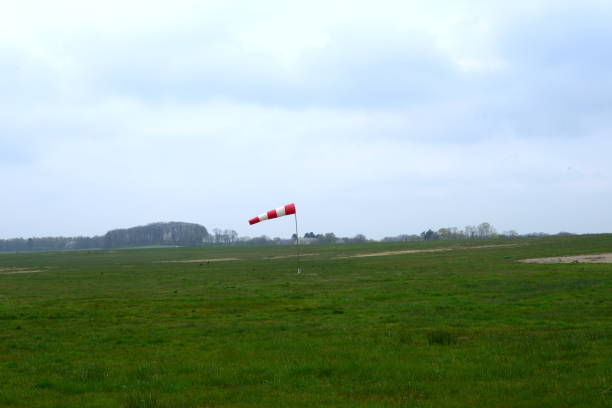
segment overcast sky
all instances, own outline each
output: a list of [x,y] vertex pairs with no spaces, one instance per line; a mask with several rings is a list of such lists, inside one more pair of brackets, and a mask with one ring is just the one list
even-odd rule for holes
[[294,221],[285,218],[249,226],[247,219],[272,208],[295,201],[302,232],[331,232],[345,237],[361,233],[374,238],[488,221],[500,231],[514,229],[520,232],[612,232],[612,4],[608,1],[353,1],[146,1],[106,0],[102,2],[22,0],[0,4],[0,237],[99,235],[110,229],[163,221],[184,221],[238,231],[240,235],[290,236]]

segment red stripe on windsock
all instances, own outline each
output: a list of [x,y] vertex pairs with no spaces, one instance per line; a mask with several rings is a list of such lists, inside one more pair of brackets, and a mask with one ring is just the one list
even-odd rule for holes
[[276,217],[278,216],[276,210],[271,210],[267,212],[268,219],[278,218]]
[[249,220],[249,224],[252,225],[257,223],[261,221],[260,220],[259,217],[255,217]]
[[284,206],[286,215],[295,214],[296,212],[295,204],[293,203],[289,204]]

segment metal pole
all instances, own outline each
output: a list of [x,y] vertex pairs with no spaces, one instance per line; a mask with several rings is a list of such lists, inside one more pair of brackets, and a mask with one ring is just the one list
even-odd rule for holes
[[299,241],[298,224],[297,217],[297,213],[294,213],[295,222],[296,234],[295,232],[296,238],[296,249],[297,269],[297,274],[301,274],[300,261]]

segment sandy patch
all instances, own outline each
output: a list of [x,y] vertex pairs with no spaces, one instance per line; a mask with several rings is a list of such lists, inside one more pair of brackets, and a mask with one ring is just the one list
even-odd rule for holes
[[46,271],[35,269],[17,268],[11,267],[13,268],[0,268],[0,275],[24,274],[33,273],[39,273],[44,272]]
[[555,257],[541,258],[537,258],[520,260],[517,262],[528,263],[548,264],[561,263],[612,263],[612,253],[607,253],[605,254],[583,255],[569,256]]
[[418,253],[437,252],[441,252],[450,251],[453,249],[447,248],[441,249],[435,249],[413,250],[406,250],[390,251],[371,253],[364,253],[337,257],[337,259],[357,258],[368,257],[389,256],[393,255],[408,254]]
[[495,244],[491,245],[471,246],[467,246],[457,247],[454,249],[476,249],[493,248],[514,247],[524,245],[522,244]]
[[157,261],[160,263],[202,263],[215,262],[236,261],[240,259],[236,258],[215,258],[213,259],[206,259],[184,260],[171,260]]
[[[268,257],[264,259],[268,260],[279,259],[291,258],[295,258],[296,256],[296,254],[292,254],[294,255],[287,255]],[[300,257],[307,256],[313,256],[320,255],[317,253],[307,253],[305,254],[300,254]]]
[[492,245],[470,246],[461,246],[446,248],[431,249],[413,250],[405,250],[389,251],[370,253],[363,253],[351,255],[337,257],[336,259],[358,258],[367,257],[389,256],[393,255],[410,254],[419,253],[440,252],[444,252],[457,250],[470,249],[498,248],[519,246],[522,244],[500,244],[498,245]]

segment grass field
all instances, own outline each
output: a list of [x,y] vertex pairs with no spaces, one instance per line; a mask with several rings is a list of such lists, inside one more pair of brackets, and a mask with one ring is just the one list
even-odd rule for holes
[[[552,256],[612,252],[612,234],[489,241],[431,242],[304,247],[303,273],[297,276],[293,257],[294,247],[212,247],[12,254],[0,254],[0,407],[515,407],[610,407],[612,399],[612,264],[521,264],[517,259]],[[425,249],[441,250],[371,257],[348,257],[359,253]],[[234,258],[239,260],[184,263],[159,261]]]

